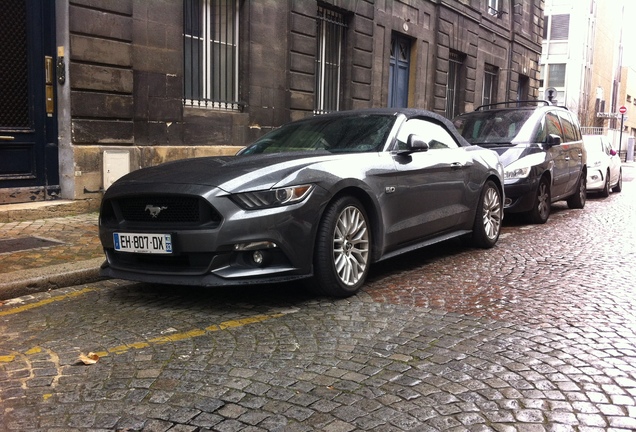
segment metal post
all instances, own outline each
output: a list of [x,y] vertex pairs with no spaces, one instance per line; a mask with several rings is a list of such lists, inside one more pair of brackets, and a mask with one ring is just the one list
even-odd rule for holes
[[622,138],[623,128],[624,118],[624,114],[621,114],[621,126],[619,134],[619,151],[618,153],[619,157],[619,161],[621,158]]

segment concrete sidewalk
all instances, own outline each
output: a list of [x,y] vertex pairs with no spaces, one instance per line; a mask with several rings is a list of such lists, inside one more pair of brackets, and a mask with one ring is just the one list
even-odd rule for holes
[[99,279],[98,272],[104,258],[98,235],[98,216],[96,205],[90,202],[58,201],[23,204],[10,204],[0,205],[0,301],[16,297],[57,288],[91,282]]

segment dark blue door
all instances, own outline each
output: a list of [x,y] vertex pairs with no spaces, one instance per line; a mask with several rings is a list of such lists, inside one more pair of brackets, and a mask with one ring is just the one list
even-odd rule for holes
[[59,194],[59,180],[57,130],[57,119],[55,111],[55,35],[54,0],[3,0],[0,18],[0,44],[3,50],[3,60],[0,64],[0,140],[0,204],[10,202],[22,202],[48,199]]
[[389,107],[408,107],[408,90],[409,78],[411,41],[407,38],[396,34],[392,35],[391,47],[389,77]]

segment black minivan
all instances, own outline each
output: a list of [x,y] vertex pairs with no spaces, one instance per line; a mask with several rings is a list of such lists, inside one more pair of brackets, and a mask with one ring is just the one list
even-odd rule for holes
[[510,213],[523,213],[527,215],[530,222],[540,224],[548,220],[552,203],[561,200],[567,200],[568,207],[582,209],[586,200],[586,154],[577,117],[566,108],[552,105],[546,101],[517,101],[480,106],[473,112],[458,115],[452,122],[464,138],[472,144],[491,149],[497,152],[504,167],[505,191],[505,212]]

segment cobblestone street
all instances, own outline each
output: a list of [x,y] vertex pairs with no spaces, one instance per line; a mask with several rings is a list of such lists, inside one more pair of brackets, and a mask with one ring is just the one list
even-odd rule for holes
[[[546,225],[531,225],[507,216],[501,239],[493,250],[469,249],[454,240],[375,265],[366,286],[359,295],[343,300],[311,297],[294,285],[215,289],[156,286],[112,280],[55,290],[11,300],[0,306],[0,431],[333,431],[636,431],[636,182],[632,181],[635,167],[626,167],[624,190],[605,199],[590,194],[584,210],[571,210],[557,202]],[[78,360],[92,352],[95,363]]]

